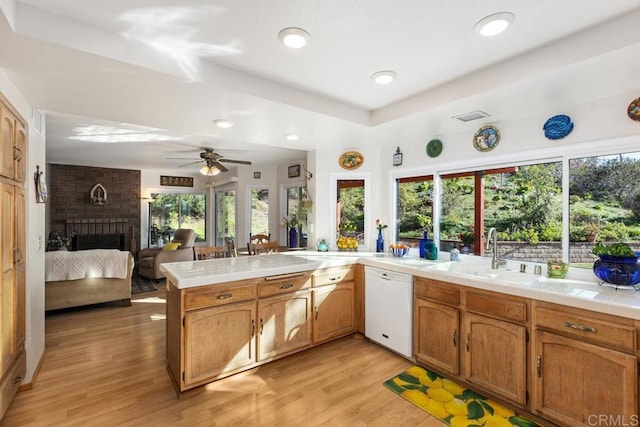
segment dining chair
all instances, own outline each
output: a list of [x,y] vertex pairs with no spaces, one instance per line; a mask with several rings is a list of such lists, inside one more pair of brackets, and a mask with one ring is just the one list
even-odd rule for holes
[[224,240],[227,247],[227,256],[230,257],[237,257],[237,251],[235,243],[235,240],[231,237],[225,237]]
[[212,247],[208,246],[195,246],[194,248],[195,256],[196,260],[204,260],[209,259],[224,258],[226,255],[228,250],[226,246],[214,246]]
[[270,240],[270,233],[268,234],[250,234],[250,236],[249,240],[247,244],[247,248],[250,255],[251,255],[251,251],[249,247],[249,244],[253,243],[254,244],[261,244],[268,243]]
[[276,253],[278,252],[278,244],[276,240],[271,242],[263,243],[249,243],[248,245],[249,251],[249,255],[260,255]]

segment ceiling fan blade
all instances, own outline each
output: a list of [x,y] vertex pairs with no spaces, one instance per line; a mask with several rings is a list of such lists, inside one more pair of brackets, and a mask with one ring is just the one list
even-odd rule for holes
[[197,163],[201,163],[202,161],[203,160],[198,160],[196,161],[195,161],[184,164],[177,166],[178,167],[182,167],[192,165]]
[[222,172],[226,172],[229,170],[226,167],[219,162],[217,161],[215,161],[215,166]]
[[193,157],[185,158],[169,157],[166,157],[167,160],[197,160]]
[[253,163],[249,161],[247,161],[235,160],[222,158],[218,160],[221,162],[233,163],[237,164],[250,165]]

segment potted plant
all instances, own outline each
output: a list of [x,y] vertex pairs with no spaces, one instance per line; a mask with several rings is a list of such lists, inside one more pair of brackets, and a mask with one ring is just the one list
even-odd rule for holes
[[600,225],[597,223],[593,222],[589,222],[584,225],[584,232],[585,238],[587,242],[592,243],[597,239],[598,234],[600,230]]
[[61,234],[56,231],[51,234],[48,242],[48,246],[49,250],[55,251],[60,250],[67,250],[67,247],[71,244],[72,240],[76,233],[66,234]]

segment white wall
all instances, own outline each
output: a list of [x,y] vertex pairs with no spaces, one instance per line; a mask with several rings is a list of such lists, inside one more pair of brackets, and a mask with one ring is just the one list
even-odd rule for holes
[[[588,105],[578,105],[559,111],[536,112],[516,120],[491,122],[489,118],[466,123],[463,131],[446,134],[430,134],[424,127],[405,128],[395,141],[390,141],[388,147],[355,149],[364,155],[365,161],[361,167],[353,171],[346,171],[339,166],[338,159],[342,152],[352,150],[348,146],[341,150],[319,150],[309,154],[308,162],[315,171],[313,180],[314,198],[314,239],[324,238],[335,243],[334,208],[332,204],[336,197],[331,194],[331,182],[336,178],[363,173],[371,173],[372,190],[366,201],[371,216],[365,225],[371,228],[377,217],[390,226],[385,233],[387,243],[394,238],[391,223],[395,216],[394,209],[393,180],[399,177],[451,172],[546,158],[556,158],[570,151],[580,155],[586,154],[593,155],[609,152],[612,148],[630,151],[640,151],[640,123],[629,119],[626,112],[629,103],[640,95],[640,91],[601,99]],[[546,120],[557,114],[568,114],[574,123],[574,131],[564,139],[552,141],[545,138],[542,128]],[[497,127],[502,135],[497,147],[489,152],[479,152],[473,146],[473,135],[484,124],[491,124]],[[441,138],[444,147],[441,155],[436,158],[426,156],[426,144],[433,138]],[[392,166],[392,157],[398,145],[403,153],[403,165],[398,167]],[[373,249],[374,236],[367,234],[367,248]],[[527,102],[515,98],[514,102]]]
[[25,188],[27,204],[26,208],[27,224],[26,237],[27,241],[26,254],[27,263],[26,280],[26,336],[27,372],[23,383],[29,383],[43,355],[45,330],[44,326],[44,271],[45,231],[45,204],[36,203],[35,188],[33,177],[38,164],[43,171],[46,164],[45,154],[44,123],[42,125],[42,134],[37,133],[34,129],[32,115],[32,109],[16,87],[10,81],[4,70],[0,68],[0,90],[28,123],[29,135],[27,158],[26,184]]

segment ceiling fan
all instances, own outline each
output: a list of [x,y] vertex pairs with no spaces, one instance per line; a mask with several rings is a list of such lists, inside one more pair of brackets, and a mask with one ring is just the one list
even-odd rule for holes
[[[227,172],[228,170],[221,162],[248,165],[252,165],[250,161],[227,159],[222,155],[216,152],[211,148],[203,148],[204,151],[199,154],[200,158],[201,159],[180,165],[177,167],[182,167],[203,162],[206,164],[199,170],[203,175],[214,176],[222,172]],[[192,160],[194,159],[180,158],[166,158],[172,160]]]

